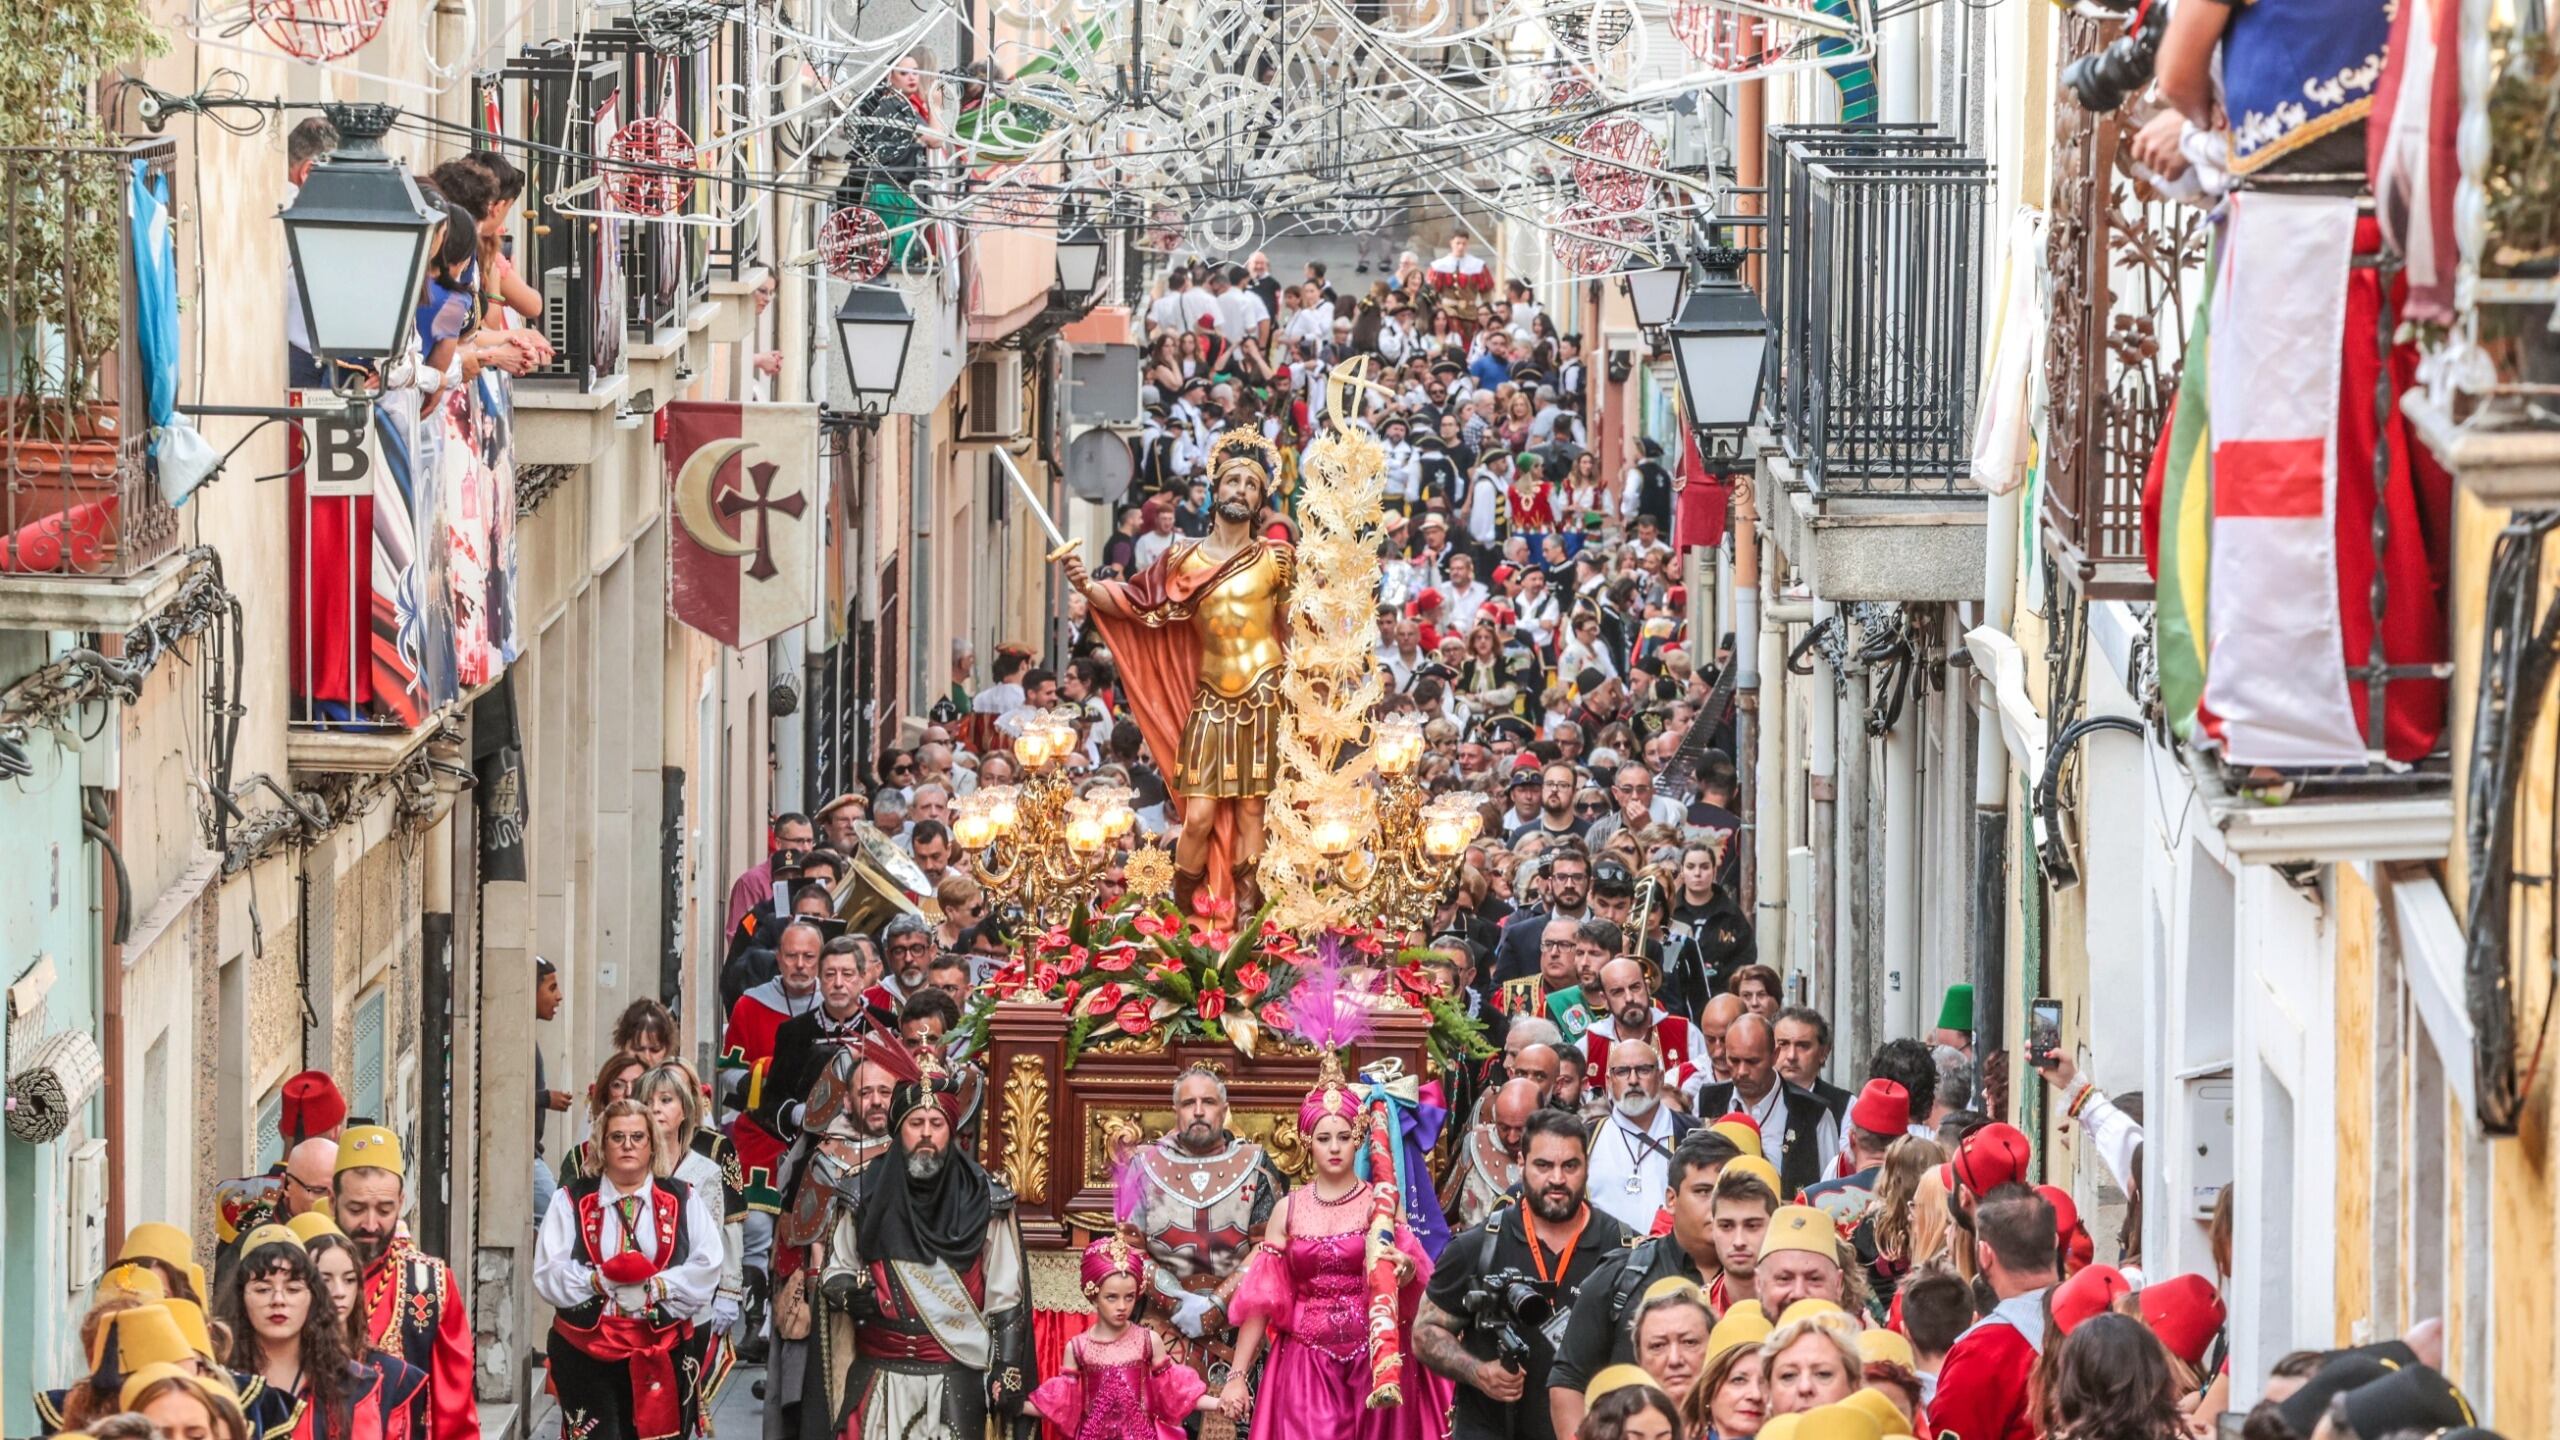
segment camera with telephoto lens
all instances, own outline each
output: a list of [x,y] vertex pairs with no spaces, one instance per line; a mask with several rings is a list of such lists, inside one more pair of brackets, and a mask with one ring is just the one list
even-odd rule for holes
[[1544,1326],[1556,1308],[1551,1287],[1514,1268],[1483,1275],[1470,1286],[1461,1299],[1472,1326],[1489,1330],[1494,1337],[1497,1362],[1516,1373],[1525,1372],[1532,1353],[1526,1333]]
[[2168,6],[2161,0],[2152,0],[2132,32],[2113,40],[2096,54],[2074,59],[2063,69],[2060,80],[2083,109],[2094,114],[2112,113],[2152,80],[2168,17]]

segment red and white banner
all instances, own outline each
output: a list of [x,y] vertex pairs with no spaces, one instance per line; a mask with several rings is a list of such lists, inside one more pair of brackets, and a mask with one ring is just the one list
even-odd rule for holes
[[2207,607],[2208,667],[2201,709],[2205,732],[2233,764],[2302,767],[2362,765],[2368,754],[2345,674],[2335,510],[2340,479],[2338,431],[2343,335],[2357,214],[2353,199],[2244,193],[2232,195],[2211,319],[2212,524]]
[[669,478],[669,611],[676,620],[735,649],[755,645],[816,614],[819,542],[825,517],[818,485],[818,406],[800,403],[751,404],[675,402],[663,407],[664,447]]

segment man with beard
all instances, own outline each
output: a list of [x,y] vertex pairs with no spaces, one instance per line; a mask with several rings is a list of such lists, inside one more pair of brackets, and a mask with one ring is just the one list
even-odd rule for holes
[[1649,1233],[1669,1186],[1669,1168],[1673,1150],[1697,1123],[1661,1102],[1662,1066],[1654,1047],[1639,1041],[1622,1041],[1609,1048],[1609,1062],[1603,1073],[1612,1104],[1611,1114],[1593,1130],[1589,1180],[1594,1204],[1637,1234]]
[[1737,1149],[1721,1136],[1698,1131],[1677,1146],[1668,1165],[1669,1187],[1663,1201],[1670,1215],[1669,1233],[1639,1240],[1595,1274],[1584,1285],[1582,1302],[1572,1307],[1545,1393],[1555,1435],[1572,1436],[1579,1430],[1585,1410],[1584,1387],[1607,1366],[1635,1361],[1634,1343],[1628,1322],[1640,1297],[1658,1280],[1675,1275],[1705,1289],[1718,1275],[1718,1257],[1712,1225],[1713,1201],[1722,1172],[1737,1156]]
[[775,1035],[772,1057],[752,1114],[757,1124],[786,1145],[799,1138],[810,1088],[826,1070],[836,1051],[858,1045],[870,1019],[863,988],[864,961],[852,937],[841,937],[824,945],[818,964],[819,1006],[784,1021]]
[[1591,1068],[1606,1076],[1613,1043],[1640,1042],[1652,1046],[1662,1065],[1662,1085],[1665,1093],[1685,1104],[1681,1091],[1695,1075],[1698,1053],[1690,1023],[1655,1006],[1643,963],[1623,956],[1603,962],[1598,976],[1607,1014],[1587,1031],[1582,1042]]
[[[789,1289],[806,1304],[794,1303],[792,1313],[810,1315],[811,1331],[797,1336],[777,1335],[772,1344],[763,1430],[764,1440],[824,1440],[833,1413],[821,1367],[810,1365],[813,1354],[841,1354],[850,1342],[850,1317],[814,1306],[816,1273],[826,1265],[826,1245],[839,1217],[856,1202],[864,1170],[889,1148],[889,1119],[896,1083],[889,1071],[863,1058],[860,1046],[835,1046],[798,1116],[799,1134],[784,1164],[786,1206],[777,1223],[774,1268],[776,1293]],[[813,1406],[802,1403],[812,1392],[819,1398]]]
[[1162,1334],[1173,1357],[1197,1370],[1213,1391],[1224,1384],[1236,1334],[1225,1309],[1241,1279],[1242,1265],[1288,1185],[1259,1144],[1229,1131],[1226,1083],[1214,1070],[1195,1066],[1179,1075],[1173,1089],[1174,1129],[1128,1159],[1129,1181],[1137,1197],[1128,1221],[1139,1230],[1151,1260],[1156,1300],[1148,1324]]
[[564,1433],[586,1440],[653,1440],[691,1435],[698,1430],[702,1351],[709,1332],[695,1329],[712,1311],[722,1273],[725,1248],[721,1220],[707,1197],[678,1179],[655,1176],[651,1117],[638,1101],[625,1099],[608,1104],[598,1122],[603,1170],[562,1188],[540,1222],[532,1278],[537,1295],[556,1310],[546,1349],[548,1378],[560,1402]]
[[774,1224],[782,1199],[778,1180],[783,1141],[756,1118],[782,1026],[818,1006],[818,964],[827,941],[821,925],[803,918],[785,925],[777,936],[777,975],[743,994],[730,1010],[719,1065],[723,1099],[738,1112],[731,1128],[749,1211],[742,1229],[743,1262],[749,1305],[745,1331],[750,1352],[763,1332],[762,1305],[768,1290],[769,1261]]
[[934,1056],[916,1057],[888,1036],[874,1036],[864,1055],[896,1078],[889,1111],[891,1146],[863,1172],[851,1213],[840,1218],[820,1286],[825,1303],[849,1318],[854,1361],[831,1391],[832,1433],[856,1440],[943,1434],[970,1440],[985,1434],[991,1415],[1009,1423],[1018,1416],[1033,1379],[1031,1307],[1013,1196],[952,1141],[952,1097]]
[[1482,1115],[1465,1129],[1446,1189],[1444,1209],[1454,1224],[1462,1229],[1480,1224],[1494,1210],[1508,1201],[1521,1178],[1527,1123],[1542,1107],[1540,1088],[1534,1079],[1518,1078],[1508,1081],[1489,1095],[1489,1114]]
[[899,1013],[907,997],[927,986],[926,969],[938,950],[933,924],[917,913],[901,912],[888,921],[879,938],[886,969],[864,995],[864,1000],[871,1012],[871,1024],[894,1032],[897,1026]]
[[357,1250],[360,1330],[373,1347],[395,1355],[429,1376],[410,1404],[409,1433],[416,1440],[478,1440],[480,1429],[474,1384],[474,1334],[455,1278],[444,1260],[422,1253],[399,1229],[405,1208],[405,1162],[398,1137],[381,1126],[356,1126],[342,1133],[334,1178],[333,1218]]
[[[1497,948],[1493,980],[1498,986],[1538,977],[1543,967],[1546,926],[1554,920],[1580,920],[1589,914],[1591,864],[1588,852],[1577,843],[1553,845],[1546,857],[1543,907],[1517,909],[1505,923]],[[1569,815],[1572,801],[1571,775],[1563,775],[1562,802]],[[1557,784],[1551,781],[1542,792],[1545,804],[1557,795]]]
[[1498,1358],[1499,1323],[1474,1314],[1465,1297],[1488,1276],[1507,1271],[1530,1276],[1546,1288],[1559,1313],[1571,1310],[1586,1281],[1610,1259],[1624,1254],[1631,1236],[1624,1226],[1585,1202],[1587,1139],[1578,1121],[1560,1111],[1534,1112],[1524,1125],[1520,1205],[1504,1207],[1454,1240],[1436,1264],[1413,1330],[1413,1351],[1420,1362],[1455,1383],[1455,1403],[1450,1416],[1450,1440],[1553,1440],[1561,1433],[1546,1402],[1556,1355],[1543,1326],[1518,1323],[1513,1327],[1529,1347],[1525,1364],[1515,1365]]

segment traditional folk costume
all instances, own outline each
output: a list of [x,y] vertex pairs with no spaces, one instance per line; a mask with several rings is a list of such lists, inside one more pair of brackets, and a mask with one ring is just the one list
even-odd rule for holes
[[1176,1360],[1191,1367],[1207,1385],[1223,1385],[1233,1352],[1234,1328],[1226,1313],[1254,1244],[1288,1185],[1258,1143],[1229,1133],[1210,1153],[1194,1155],[1166,1136],[1133,1157],[1129,1165],[1136,1199],[1124,1221],[1136,1229],[1151,1264],[1146,1267],[1148,1287],[1161,1303],[1147,1321],[1168,1344]]
[[834,1433],[848,1440],[979,1440],[992,1414],[1018,1415],[1033,1380],[1031,1304],[1013,1196],[955,1144],[930,1179],[912,1175],[899,1127],[907,1114],[926,1104],[940,1105],[948,1116],[958,1107],[943,1075],[923,1072],[902,1045],[874,1040],[864,1056],[901,1077],[891,1105],[889,1148],[860,1177],[858,1199],[835,1230],[820,1288],[827,1305],[845,1312],[850,1327],[831,1326],[822,1373],[835,1380],[839,1337],[851,1340],[851,1365],[835,1386]]
[[[1119,1340],[1105,1344],[1087,1333],[1069,1340],[1065,1371],[1043,1382],[1030,1397],[1034,1409],[1073,1440],[1183,1440],[1183,1423],[1208,1391],[1198,1372],[1165,1354],[1159,1361],[1154,1334],[1132,1325]],[[1142,1296],[1151,1287],[1146,1252],[1116,1233],[1087,1247],[1080,1270],[1082,1291],[1090,1303],[1104,1280],[1119,1274],[1134,1279]]]
[[1424,273],[1423,281],[1437,308],[1455,319],[1465,334],[1472,338],[1484,315],[1484,308],[1494,290],[1492,270],[1482,258],[1472,255],[1461,256],[1451,253],[1436,258]]
[[[726,1300],[743,1310],[747,1299],[744,1269],[743,1225],[748,1214],[733,1144],[716,1130],[697,1128],[687,1151],[673,1175],[710,1206],[720,1223],[723,1252],[720,1278],[715,1300]],[[707,1409],[715,1399],[735,1365],[734,1337],[730,1332],[711,1331],[702,1348],[700,1404]]]
[[[308,1381],[290,1389],[268,1384],[262,1376],[230,1371],[253,1440],[407,1440],[411,1430],[410,1411],[429,1378],[394,1355],[370,1353],[353,1362],[341,1387],[343,1411],[324,1414]],[[339,1233],[327,1220],[314,1214],[303,1217],[292,1226],[270,1222],[232,1237],[233,1265],[269,1246],[287,1246],[300,1253],[310,1233]],[[200,1311],[190,1322],[182,1311],[181,1325],[203,1329]],[[210,1355],[209,1337],[199,1347]]]
[[1932,1431],[1955,1440],[2031,1440],[2037,1432],[2030,1413],[2031,1378],[2045,1339],[2044,1289],[2005,1300],[1963,1332],[1945,1357],[1928,1408]]
[[863,1171],[890,1147],[889,1135],[862,1133],[854,1095],[861,1050],[841,1047],[810,1087],[797,1122],[799,1134],[784,1162],[785,1209],[777,1219],[773,1255],[776,1331],[770,1353],[763,1433],[767,1440],[818,1440],[831,1434],[834,1409],[828,1386],[828,1366],[812,1364],[813,1354],[851,1354],[850,1318],[817,1303],[817,1273],[827,1268],[830,1238],[859,1198]]
[[[1254,1434],[1261,1440],[1439,1440],[1446,1432],[1448,1389],[1413,1356],[1410,1330],[1431,1271],[1431,1260],[1400,1213],[1394,1225],[1394,1246],[1412,1263],[1411,1277],[1399,1290],[1393,1324],[1401,1347],[1400,1402],[1371,1410],[1371,1307],[1366,1250],[1375,1201],[1373,1186],[1362,1185],[1341,1202],[1321,1202],[1310,1187],[1293,1192],[1284,1203],[1283,1239],[1260,1245],[1245,1270],[1233,1304],[1236,1322],[1265,1319],[1271,1337],[1255,1401]],[[1348,1085],[1323,1083],[1301,1105],[1300,1132],[1309,1135],[1326,1116],[1361,1117],[1362,1101]]]
[[[1687,1020],[1655,1006],[1650,1035],[1643,1038],[1654,1047],[1663,1068],[1662,1079],[1664,1089],[1685,1089],[1698,1073],[1696,1061],[1704,1056],[1703,1047],[1696,1043],[1695,1033]],[[1604,1016],[1592,1022],[1581,1040],[1591,1073],[1605,1075],[1609,1047],[1618,1037],[1615,1016]]]
[[730,1130],[743,1175],[745,1199],[750,1210],[772,1216],[782,1208],[778,1178],[784,1143],[751,1114],[761,1108],[764,1082],[774,1059],[777,1036],[784,1023],[817,1007],[820,998],[813,984],[805,994],[793,995],[776,978],[748,990],[732,1008],[724,1035],[720,1065],[723,1099],[740,1112]]
[[[474,1379],[475,1340],[458,1284],[446,1262],[419,1249],[404,1235],[398,1235],[358,1278],[363,1333],[371,1346],[426,1374],[428,1383],[418,1390],[409,1407],[409,1432],[417,1440],[478,1440],[480,1428]],[[406,1178],[405,1162],[397,1138],[385,1128],[368,1126],[352,1128],[343,1133],[336,1167],[338,1174],[360,1168],[383,1169]]]
[[650,1176],[628,1192],[603,1175],[563,1187],[553,1198],[537,1239],[533,1277],[536,1293],[557,1311],[546,1347],[548,1373],[562,1409],[564,1440],[676,1440],[698,1429],[703,1359],[709,1335],[696,1324],[708,1318],[719,1292],[727,1246],[714,1201],[681,1179]]
[[1488,1089],[1478,1099],[1471,1118],[1459,1143],[1450,1179],[1451,1191],[1446,1205],[1454,1224],[1460,1231],[1478,1224],[1511,1199],[1521,1177],[1521,1160],[1505,1148],[1493,1117],[1494,1090]]

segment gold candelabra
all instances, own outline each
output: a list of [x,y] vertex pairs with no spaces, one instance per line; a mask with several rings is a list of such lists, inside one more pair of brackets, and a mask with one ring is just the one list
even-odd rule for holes
[[985,787],[961,798],[953,810],[952,836],[997,909],[1016,911],[1042,929],[1061,924],[1093,904],[1107,880],[1118,843],[1135,825],[1132,795],[1124,786],[1096,786],[1079,795],[1063,764],[1077,743],[1076,712],[1063,708],[1029,716],[1014,744],[1014,755],[1028,778],[1022,784]]
[[1461,795],[1429,800],[1416,769],[1425,747],[1421,724],[1407,716],[1380,722],[1371,729],[1370,762],[1381,783],[1313,802],[1309,819],[1310,842],[1328,863],[1325,880],[1351,894],[1353,915],[1374,918],[1399,934],[1419,931],[1428,924],[1451,881],[1456,863],[1481,828],[1481,812]]

